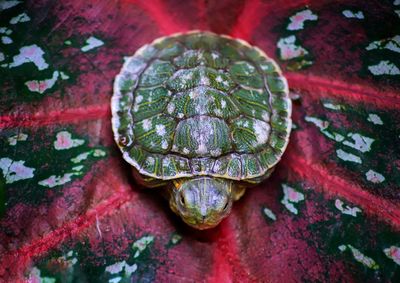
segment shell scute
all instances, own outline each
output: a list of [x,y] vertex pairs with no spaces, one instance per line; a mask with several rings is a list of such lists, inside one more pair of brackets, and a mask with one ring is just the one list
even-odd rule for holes
[[139,145],[149,152],[156,153],[167,153],[171,149],[173,137],[176,126],[176,121],[172,118],[164,114],[159,114],[159,115],[151,117],[135,123],[134,127],[134,131],[135,139],[138,145]]
[[133,112],[134,121],[140,121],[144,119],[149,118],[163,111],[170,100],[171,93],[167,89],[163,87],[157,87],[153,88],[141,88],[137,89],[135,95],[135,99],[132,110]]
[[248,117],[252,117],[269,123],[270,118],[270,114],[271,110],[269,104],[269,95],[264,89],[263,91],[251,90],[240,88],[232,93],[232,96],[237,100],[237,104],[240,109],[241,113]]
[[257,176],[261,169],[260,166],[259,162],[254,154],[245,154],[241,155],[242,172],[242,176],[246,178],[252,178],[253,176]]
[[279,93],[280,92],[286,93],[288,89],[288,87],[286,79],[284,77],[272,75],[267,77],[267,83],[270,91]]
[[231,146],[229,134],[229,128],[223,120],[217,118],[206,116],[195,116],[197,117],[190,118],[180,121],[176,129],[175,134],[172,151],[182,154],[189,157],[204,156],[218,156],[227,152],[231,149]]
[[207,175],[210,171],[211,173],[215,160],[210,158],[194,158],[192,159],[191,160],[191,165],[192,173],[198,175]]
[[142,171],[148,174],[155,175],[153,176],[161,177],[163,176],[162,167],[162,158],[160,155],[148,154],[144,160],[143,164],[142,165]]
[[140,79],[139,86],[144,87],[150,87],[159,85],[163,83],[172,76],[175,70],[175,68],[170,62],[156,59],[149,66],[142,74]]
[[171,41],[164,44],[160,44],[159,46],[156,46],[159,51],[158,55],[158,59],[159,58],[163,60],[169,60],[178,56],[183,53],[184,48],[182,45],[176,42],[172,41]]
[[230,128],[234,146],[237,152],[246,153],[250,152],[254,153],[258,152],[260,148],[262,148],[267,141],[269,137],[270,131],[270,126],[265,122],[257,119],[242,117],[233,121]]
[[232,64],[229,69],[229,73],[234,81],[242,86],[254,88],[252,89],[262,89],[264,85],[264,82],[262,77],[258,72],[255,66],[250,63],[251,62],[243,61],[239,61]]
[[231,154],[229,159],[224,162],[227,162],[226,174],[229,178],[236,179],[241,179],[242,175],[242,165],[240,155],[235,154]]

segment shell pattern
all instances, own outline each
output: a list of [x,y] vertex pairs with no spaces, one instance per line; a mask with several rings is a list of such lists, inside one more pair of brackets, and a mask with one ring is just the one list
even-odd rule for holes
[[195,31],[161,38],[139,49],[133,56],[128,58],[115,81],[112,103],[112,122],[115,139],[121,150],[125,159],[143,175],[164,180],[205,175],[235,180],[251,181],[268,174],[280,159],[288,143],[291,126],[291,102],[288,96],[288,88],[287,83],[276,63],[260,50],[241,40],[206,32]]

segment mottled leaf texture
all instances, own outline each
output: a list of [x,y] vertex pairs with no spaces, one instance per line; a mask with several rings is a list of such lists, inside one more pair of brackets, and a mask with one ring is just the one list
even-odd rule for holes
[[[198,0],[182,1],[172,0],[26,1],[0,0],[0,282],[400,282],[400,1],[326,1]],[[260,48],[278,63],[287,77],[293,103],[293,130],[288,148],[271,177],[258,186],[248,189],[244,197],[234,205],[231,215],[211,231],[193,231],[173,214],[157,189],[143,190],[132,180],[130,166],[124,162],[113,140],[110,109],[113,80],[127,56],[158,37],[196,29],[209,30],[246,40]],[[250,90],[263,84],[250,62],[240,62],[230,67],[235,75],[232,79],[243,87],[235,92],[234,98],[241,101],[241,111],[256,119],[263,119],[264,104],[253,105],[259,94]],[[175,65],[164,62],[182,51],[178,47],[173,48],[166,43],[165,49],[151,67],[159,69],[160,77],[144,76],[140,81],[133,76],[120,89],[128,93],[136,84],[146,88],[162,83],[180,66],[189,67],[196,63],[188,54],[176,59]],[[154,88],[154,100],[150,106],[137,100],[137,108],[146,109],[138,121],[151,117],[166,105],[169,94]],[[274,77],[274,67],[270,61],[259,65],[270,78],[266,83],[272,91],[280,92],[286,85]],[[243,169],[234,157],[228,170],[256,171],[258,164],[248,158]],[[244,128],[237,124],[236,140],[252,140],[258,137],[247,136]],[[150,169],[174,175],[174,169],[167,164],[160,163]],[[222,51],[227,58],[240,58],[233,46],[226,45]],[[226,62],[215,60],[208,52],[204,58],[213,66],[225,66]],[[172,136],[163,149],[161,141],[156,141],[162,153],[174,143]],[[154,48],[145,48],[141,54],[144,58],[153,56]],[[275,111],[285,111],[286,106],[272,100]],[[147,161],[142,151],[136,150],[137,160]],[[141,72],[143,67],[139,59],[133,72]],[[286,121],[269,121],[278,127],[284,127]],[[270,142],[277,144],[283,142],[276,134]],[[266,153],[264,164],[274,163]],[[246,55],[256,61],[257,54]],[[133,132],[141,135],[139,125]]]

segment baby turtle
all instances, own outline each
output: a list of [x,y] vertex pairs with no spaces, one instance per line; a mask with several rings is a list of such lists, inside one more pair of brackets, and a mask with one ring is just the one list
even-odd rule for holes
[[268,178],[281,157],[288,143],[291,126],[291,102],[288,95],[288,85],[276,63],[258,48],[250,45],[245,41],[209,32],[194,31],[160,38],[138,50],[132,57],[128,57],[120,73],[116,76],[112,101],[112,124],[115,140],[123,154],[123,158],[133,166],[133,174],[138,182],[147,187],[161,187],[168,193],[170,208],[188,224],[198,229],[214,228],[229,213],[233,202],[242,196],[246,187],[259,183]]

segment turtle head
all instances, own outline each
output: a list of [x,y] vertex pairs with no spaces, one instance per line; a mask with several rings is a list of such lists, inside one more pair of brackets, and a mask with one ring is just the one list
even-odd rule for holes
[[218,225],[230,212],[233,200],[232,191],[233,181],[207,177],[199,177],[201,178],[187,179],[175,183],[170,198],[170,203],[171,209],[181,217],[188,225],[201,230],[212,228]]

